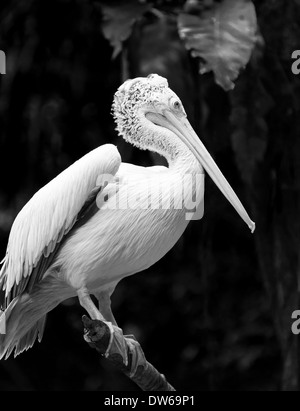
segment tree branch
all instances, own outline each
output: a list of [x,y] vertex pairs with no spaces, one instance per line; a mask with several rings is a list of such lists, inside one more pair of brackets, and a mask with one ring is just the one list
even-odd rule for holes
[[111,363],[117,370],[121,371],[140,387],[144,391],[176,391],[167,381],[164,375],[160,373],[156,368],[147,361],[140,345],[133,336],[124,336],[122,331],[119,327],[115,326],[110,327],[106,322],[98,320],[92,320],[83,315],[82,319],[84,326],[84,339],[91,347],[95,349]]

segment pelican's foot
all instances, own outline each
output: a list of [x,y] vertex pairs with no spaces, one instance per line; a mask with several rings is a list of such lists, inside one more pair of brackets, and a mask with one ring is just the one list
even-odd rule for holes
[[[124,335],[122,329],[116,326],[113,326],[114,332],[113,338],[111,343],[109,349],[107,349],[107,353],[106,358],[114,354],[118,354],[121,355],[123,364],[127,367],[129,366],[129,360],[128,355],[132,354],[131,358],[137,357],[133,353],[140,349],[140,345],[136,339],[133,335]],[[136,371],[136,366],[131,363],[130,375],[134,375]],[[134,360],[134,364],[137,362]]]
[[108,346],[105,353],[103,354],[106,359],[110,354],[110,351],[114,340],[114,336],[115,332],[112,322],[102,321],[108,326],[110,334],[110,339],[108,345]]
[[[102,353],[101,355],[112,360],[116,360],[118,364],[123,364],[126,368],[130,376],[135,375],[138,365],[145,362],[144,355],[139,343],[137,341],[133,335],[124,335],[122,329],[112,324],[111,322],[99,320],[92,320],[84,315],[82,319],[85,329],[84,339],[89,343],[92,343],[97,350]],[[116,359],[116,355],[122,358],[120,359]]]
[[129,335],[124,335],[124,339],[125,338],[129,340],[135,340],[133,341],[137,342],[137,340],[133,334],[127,334]]
[[124,337],[126,340],[129,351],[131,355],[131,362],[130,366],[131,366],[129,377],[132,378],[136,373],[138,366],[146,363],[146,359],[139,343],[136,339],[134,335],[125,335]]

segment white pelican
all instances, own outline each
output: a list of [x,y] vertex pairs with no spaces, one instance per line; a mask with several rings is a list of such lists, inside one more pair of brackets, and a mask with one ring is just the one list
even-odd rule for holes
[[[169,87],[166,79],[154,74],[147,77],[126,81],[114,95],[113,112],[119,134],[127,141],[142,149],[147,149],[159,153],[167,159],[168,167],[143,167],[122,163],[117,147],[109,144],[96,148],[69,167],[37,192],[18,214],[11,228],[7,249],[0,274],[0,298],[2,330],[6,328],[5,333],[0,334],[0,358],[7,357],[14,351],[15,356],[32,346],[37,338],[41,341],[47,313],[65,299],[77,295],[80,302],[92,319],[104,319],[109,323],[116,324],[110,308],[110,297],[117,283],[123,278],[146,269],[164,256],[173,246],[183,233],[188,223],[185,208],[174,208],[177,200],[181,203],[182,190],[181,177],[186,175],[201,176],[198,188],[191,184],[190,190],[200,198],[200,204],[195,211],[198,219],[203,216],[204,168],[252,231],[256,228],[238,198],[197,136],[188,121],[181,101]],[[173,199],[168,207],[157,207],[165,193],[170,193],[171,186]],[[121,207],[115,204],[116,198],[135,202],[135,207]],[[96,296],[99,302],[99,309],[92,303],[91,294]],[[108,175],[113,178],[104,182]],[[185,191],[183,199],[188,195]]]

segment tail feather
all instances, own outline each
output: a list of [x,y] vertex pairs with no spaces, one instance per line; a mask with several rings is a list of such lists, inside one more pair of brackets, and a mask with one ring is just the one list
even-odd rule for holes
[[25,293],[14,298],[2,314],[0,313],[0,360],[5,357],[6,360],[13,352],[15,357],[24,351],[32,347],[38,337],[39,343],[42,339],[46,320],[46,314],[56,306],[63,299],[57,300],[55,290],[51,285],[58,285],[50,279],[49,281],[42,283],[30,294]]
[[6,334],[0,334],[0,358],[1,360],[4,356],[6,360],[13,352],[15,357],[24,351],[32,347],[37,337],[41,341],[45,325],[46,315],[42,314],[42,318],[37,318],[37,311],[36,313],[32,310],[33,306],[31,300],[27,294],[15,298],[1,315],[2,320],[5,324],[4,330]]
[[24,351],[26,351],[33,346],[37,338],[39,342],[41,342],[43,335],[44,330],[46,321],[46,314],[44,317],[37,321],[31,329],[13,346],[7,351],[6,356],[6,360],[12,352],[15,347],[14,357],[15,357],[20,354]]

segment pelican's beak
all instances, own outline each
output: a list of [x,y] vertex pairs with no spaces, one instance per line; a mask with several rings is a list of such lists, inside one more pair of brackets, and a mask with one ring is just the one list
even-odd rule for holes
[[168,109],[164,109],[163,115],[155,113],[147,113],[146,116],[149,120],[156,124],[169,129],[177,135],[184,143],[187,146],[210,176],[223,194],[236,210],[240,216],[248,226],[253,234],[255,227],[255,223],[250,218],[241,202],[226,179],[213,159],[193,129],[186,117],[183,115],[179,119],[173,112]]

